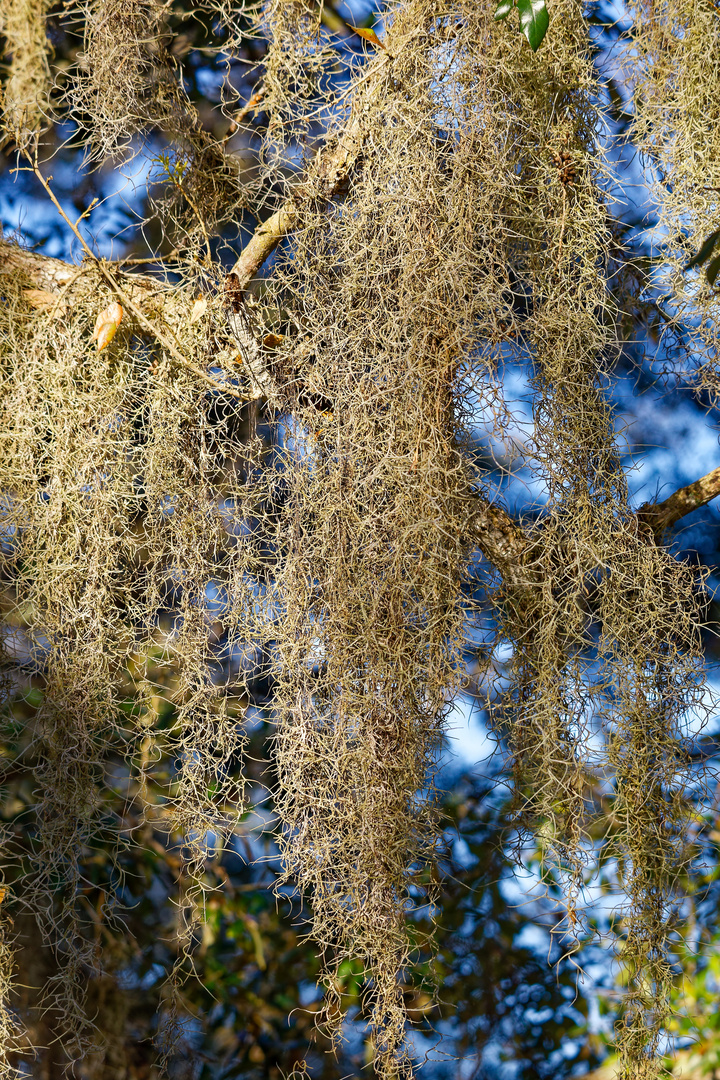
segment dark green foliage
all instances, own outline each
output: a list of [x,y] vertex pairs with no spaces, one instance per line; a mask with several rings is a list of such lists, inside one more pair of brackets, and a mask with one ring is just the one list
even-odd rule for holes
[[520,29],[527,39],[533,51],[537,51],[548,29],[549,23],[549,17],[545,0],[500,0],[494,12],[494,20],[504,20],[516,6],[519,14],[519,23]]

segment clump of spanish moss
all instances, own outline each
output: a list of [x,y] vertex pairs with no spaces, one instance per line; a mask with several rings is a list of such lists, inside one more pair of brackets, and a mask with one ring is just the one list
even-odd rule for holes
[[[217,592],[230,589],[242,640],[258,631],[246,617],[252,610],[252,588],[243,578],[252,562],[244,545],[234,550],[231,528],[244,508],[229,482],[224,515],[216,495],[221,456],[243,454],[232,435],[232,414],[225,429],[209,423],[206,399],[198,398],[195,380],[177,373],[160,359],[147,397],[146,460],[144,475],[145,525],[145,589],[138,612],[145,624],[148,650],[157,642],[157,628],[165,609],[176,608],[173,625],[157,663],[171,666],[176,680],[173,695],[175,714],[172,729],[159,735],[162,757],[168,755],[174,766],[161,821],[155,823],[182,844],[183,874],[178,902],[178,958],[164,1037],[177,1022],[178,996],[202,919],[206,886],[206,862],[224,851],[244,803],[243,786],[237,772],[244,741],[243,727],[227,709],[228,686],[222,671],[222,653],[235,647],[237,630],[227,629],[223,648],[218,648],[219,620],[226,621],[226,605],[217,600]],[[181,308],[176,317],[176,332],[189,355],[196,334],[181,325],[189,313]]]
[[[114,0],[85,7],[85,52],[67,94],[87,124],[87,151],[94,163],[135,152],[137,139],[162,137],[169,147],[160,160],[172,197],[160,206],[161,220],[205,259],[179,258],[173,281],[138,277],[90,260],[45,291],[16,274],[4,289],[0,312],[3,538],[0,561],[12,594],[13,640],[20,668],[43,686],[26,766],[34,784],[32,844],[8,855],[14,889],[55,953],[43,1003],[63,1016],[67,1059],[103,1053],[85,993],[108,977],[95,927],[119,934],[123,850],[149,834],[176,850],[176,964],[168,975],[159,1044],[167,1059],[183,1029],[183,997],[219,853],[230,844],[244,801],[242,758],[254,681],[265,681],[276,724],[274,797],[284,880],[312,902],[310,933],[320,952],[328,1005],[320,1020],[334,1043],[343,1035],[339,973],[348,960],[362,968],[375,1072],[386,1080],[413,1072],[405,994],[418,941],[413,916],[434,901],[431,869],[440,839],[434,788],[445,715],[464,676],[477,506],[485,506],[493,474],[472,455],[473,427],[502,438],[512,404],[502,399],[505,366],[531,364],[533,471],[545,504],[512,575],[502,558],[484,580],[511,660],[493,711],[512,756],[519,846],[531,830],[565,889],[568,931],[575,934],[591,849],[589,773],[612,777],[616,825],[611,840],[622,898],[616,936],[630,984],[618,1039],[626,1078],[653,1076],[667,1007],[674,884],[687,859],[683,719],[700,694],[692,575],[660,549],[631,512],[606,390],[616,331],[606,278],[610,231],[602,193],[599,97],[581,5],[557,0],[552,28],[535,56],[521,35],[471,0],[398,0],[388,10],[381,42],[338,93],[315,5],[271,3],[256,12],[254,30],[267,33],[260,177],[246,188],[227,159],[225,142],[206,131],[174,68],[165,6],[149,0]],[[274,264],[249,293],[211,264],[222,228],[248,204],[277,209],[255,236],[274,236]],[[99,849],[109,855],[99,911],[88,911],[85,890]],[[112,815],[105,792],[120,789],[132,826]],[[321,153],[313,167],[300,171],[328,119]],[[112,307],[114,331],[100,340],[95,328]]]
[[[482,51],[483,88],[486,98],[488,177],[483,179],[483,195],[494,195],[494,235],[507,238],[504,264],[513,272],[506,337],[506,356],[529,354],[533,360],[535,472],[547,495],[541,525],[535,532],[524,583],[504,586],[502,632],[514,644],[513,683],[495,705],[512,749],[519,821],[537,834],[544,853],[564,882],[568,932],[576,933],[592,821],[587,812],[587,775],[610,766],[615,778],[617,806],[625,808],[613,840],[628,905],[620,955],[633,974],[618,1044],[625,1076],[645,1075],[658,1068],[655,1053],[665,1020],[670,986],[673,889],[687,857],[681,837],[685,811],[678,794],[690,779],[679,719],[696,699],[698,648],[693,578],[638,533],[630,509],[604,384],[614,336],[605,269],[610,239],[600,186],[603,166],[597,147],[600,119],[581,8],[569,3],[559,11],[557,29],[540,52],[529,77],[517,39],[496,37],[495,55]],[[630,598],[620,583],[654,580],[656,592]],[[607,682],[597,679],[594,647],[598,619]],[[607,747],[598,760],[593,744],[601,718]],[[644,829],[636,806],[647,806],[657,828]],[[647,685],[673,685],[673,693],[658,700]],[[639,611],[652,631],[639,634]],[[658,612],[666,610],[667,619],[655,633]],[[611,684],[612,707],[605,702]]]
[[[462,602],[466,560],[468,464],[461,450],[464,411],[453,395],[460,365],[473,347],[483,253],[466,192],[473,190],[473,159],[457,150],[472,138],[471,119],[439,100],[445,88],[437,85],[439,54],[456,26],[423,0],[397,11],[386,38],[390,58],[356,124],[366,153],[342,194],[327,208],[308,205],[285,257],[278,261],[265,291],[293,309],[300,330],[277,353],[280,404],[293,416],[286,453],[289,491],[283,523],[284,559],[278,583],[286,612],[277,700],[279,788],[277,798],[283,828],[282,849],[288,873],[313,900],[312,935],[323,948],[329,985],[348,956],[361,959],[367,981],[376,1070],[383,1076],[409,1071],[402,989],[413,947],[404,915],[422,893],[423,870],[435,851],[433,777],[449,693],[458,680],[463,632]],[[457,58],[467,59],[468,38],[450,44]],[[446,107],[447,131],[439,131],[433,118]]]
[[688,709],[702,715],[702,682],[699,670],[701,652],[691,573],[645,537],[625,534],[625,550],[619,549],[601,587],[605,629],[599,647],[606,660],[607,702],[604,718],[607,742],[607,759],[615,777],[614,811],[621,826],[609,847],[619,864],[627,902],[617,911],[618,955],[629,975],[623,1014],[617,1026],[617,1046],[623,1080],[658,1075],[657,1050],[669,1017],[673,971],[671,945],[678,910],[674,888],[691,855],[686,833],[690,771]]
[[0,32],[5,38],[6,61],[9,65],[9,75],[0,101],[3,111],[2,127],[5,135],[20,145],[26,145],[34,132],[47,121],[51,80],[49,62],[50,44],[46,30],[46,21],[51,5],[47,0],[7,0],[0,15]]
[[183,84],[182,73],[169,48],[172,41],[167,6],[154,0],[115,0],[84,5],[85,50],[65,94],[65,102],[82,126],[88,160],[99,165],[109,159],[126,160],[140,152],[152,150],[155,212],[163,219],[166,236],[177,244],[209,243],[209,236],[240,215],[248,197],[238,164],[226,151],[226,141],[206,128]]
[[167,40],[166,7],[152,0],[116,0],[112,3],[95,5],[87,8],[85,26],[85,50],[80,63],[81,74],[75,88],[74,102],[80,116],[87,114],[92,152],[99,160],[130,151],[138,133],[162,124],[177,105],[177,74],[170,68],[164,46]]
[[635,118],[632,130],[633,143],[640,148],[650,176],[658,208],[657,249],[660,264],[652,284],[662,312],[663,360],[678,356],[676,372],[716,398],[720,385],[718,373],[719,292],[706,281],[705,267],[688,271],[684,267],[720,227],[720,105],[713,88],[720,62],[720,40],[717,8],[700,0],[665,0],[629,5],[635,21],[630,36],[627,72],[634,91]]
[[322,28],[321,9],[313,0],[272,0],[258,9],[256,19],[258,29],[267,40],[267,51],[263,65],[263,110],[270,114],[266,140],[266,153],[274,151],[268,160],[268,166],[289,165],[282,148],[304,146],[306,156],[311,149],[308,140],[313,130],[320,131],[322,122],[328,122],[327,109],[336,93],[328,86],[329,70],[338,67],[338,54]]
[[493,130],[488,133],[488,153],[496,169],[490,188],[495,202],[496,234],[507,250],[503,262],[514,276],[507,286],[506,358],[528,351],[533,359],[535,472],[547,495],[546,510],[534,553],[530,590],[507,592],[502,630],[515,644],[513,689],[498,705],[514,754],[516,797],[521,822],[534,829],[541,827],[545,844],[564,874],[570,926],[575,926],[577,894],[582,887],[584,822],[584,772],[587,768],[591,717],[587,683],[588,612],[584,603],[587,577],[593,572],[610,537],[619,484],[611,415],[599,384],[606,352],[612,339],[612,319],[603,315],[607,300],[604,266],[609,239],[599,186],[602,164],[597,148],[596,84],[587,54],[587,40],[580,7],[571,3],[562,8],[557,32],[540,53],[529,88],[520,76],[525,64],[520,41],[506,36],[496,39],[491,88]]
[[[227,413],[224,426],[207,420],[214,403],[196,376],[172,365],[125,312],[118,336],[102,351],[93,339],[93,325],[110,298],[91,264],[77,273],[64,297],[16,285],[3,312],[4,375],[1,406],[6,440],[0,483],[4,494],[3,526],[13,540],[3,548],[3,568],[14,582],[16,611],[21,614],[16,644],[27,672],[42,676],[44,701],[36,715],[35,838],[29,857],[14,869],[15,887],[57,954],[59,965],[45,989],[45,1007],[65,1018],[69,1059],[81,1057],[96,1046],[84,1003],[89,974],[101,976],[103,962],[82,897],[93,850],[117,849],[126,842],[105,807],[105,788],[112,780],[117,754],[126,757],[128,796],[182,851],[182,895],[178,910],[178,980],[202,911],[206,864],[224,848],[243,802],[235,777],[243,739],[241,723],[227,712],[228,686],[213,630],[223,605],[211,600],[223,588],[234,601],[227,644],[258,635],[248,571],[254,541],[238,545],[235,538],[245,515],[242,474],[246,445],[238,441],[237,413],[244,395]],[[210,316],[191,322],[195,290],[146,290],[130,282],[135,296],[182,345],[185,357],[207,350]],[[143,675],[143,654],[172,669],[176,708],[172,728],[158,730]],[[149,770],[169,762],[163,806],[142,805]],[[128,722],[123,711],[125,672],[130,664],[138,676],[137,727]],[[118,870],[104,885],[110,918],[121,877]],[[230,460],[238,471],[237,482],[224,470]],[[224,497],[222,506],[217,495],[220,474]]]

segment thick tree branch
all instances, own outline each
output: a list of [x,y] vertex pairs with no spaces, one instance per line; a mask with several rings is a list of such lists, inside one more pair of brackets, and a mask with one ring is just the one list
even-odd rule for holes
[[[527,535],[505,511],[478,498],[477,507],[472,519],[472,536],[485,556],[501,573],[507,584],[519,586],[532,584],[534,575],[531,560],[532,543]],[[676,491],[661,503],[645,503],[637,512],[638,524],[650,528],[656,540],[660,541],[664,532],[686,516],[720,495],[720,466],[703,477]]]
[[663,532],[685,516],[707,503],[720,494],[720,466],[700,479],[678,490],[661,503],[645,504],[638,510],[638,518],[642,524],[649,525],[657,539]]
[[34,287],[52,292],[70,283],[77,274],[78,267],[58,259],[26,251],[16,244],[0,239],[0,276],[26,278]]
[[473,505],[470,528],[472,538],[489,562],[493,564],[502,576],[507,585],[520,588],[533,584],[534,576],[530,562],[531,540],[521,527],[514,522],[507,512],[500,507],[491,504],[478,495]]

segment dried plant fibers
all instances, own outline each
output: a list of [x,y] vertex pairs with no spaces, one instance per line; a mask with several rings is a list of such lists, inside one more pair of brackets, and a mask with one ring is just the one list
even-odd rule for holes
[[49,64],[50,45],[46,30],[46,19],[51,6],[50,0],[7,0],[0,12],[0,33],[5,37],[7,53],[9,57],[9,76],[0,99],[3,113],[2,132],[22,141],[47,119],[51,78]]
[[[22,898],[61,957],[61,971],[46,993],[46,1005],[61,1012],[77,1044],[66,1046],[70,1056],[81,1057],[92,1048],[92,1034],[82,1008],[88,973],[102,963],[82,899],[88,856],[104,844],[117,848],[119,823],[103,809],[103,788],[112,783],[113,755],[125,756],[137,779],[127,794],[140,793],[154,761],[170,763],[163,806],[145,808],[153,823],[183,842],[185,874],[178,914],[179,963],[168,1020],[171,1024],[185,956],[201,907],[208,832],[220,851],[242,805],[230,762],[243,743],[237,720],[227,715],[228,687],[218,675],[218,659],[212,651],[211,625],[222,611],[216,603],[210,612],[211,587],[221,581],[235,608],[227,620],[228,646],[232,650],[237,632],[256,640],[259,627],[242,624],[242,610],[251,609],[248,568],[254,569],[252,539],[237,548],[230,541],[246,511],[241,476],[248,445],[239,446],[232,430],[234,411],[208,431],[207,411],[211,407],[195,377],[173,369],[125,313],[120,331],[102,352],[92,341],[94,313],[108,304],[103,282],[91,264],[75,277],[60,310],[30,310],[19,279],[3,313],[4,376],[2,405],[6,447],[2,462],[3,524],[15,539],[3,550],[3,562],[17,580],[15,619],[28,652],[26,666],[45,675],[45,703],[37,715],[37,840],[22,867]],[[189,322],[195,299],[191,291],[173,290],[166,304],[151,295],[150,305],[188,357],[206,349],[207,330]],[[151,688],[141,679],[144,655],[173,669],[175,714],[172,730],[158,728]],[[140,675],[136,728],[122,716],[122,673],[130,662]],[[232,463],[239,476],[223,470],[223,506],[218,499],[219,463]],[[109,918],[118,879],[105,882]],[[178,609],[170,627],[162,615]],[[18,578],[19,566],[32,568]]]
[[321,7],[310,0],[272,0],[268,5],[261,5],[256,16],[257,30],[267,38],[268,49],[264,65],[263,88],[263,109],[268,112],[270,119],[266,138],[267,166],[276,168],[282,161],[282,149],[309,136],[312,125],[323,119],[328,103],[328,68],[337,68],[337,53],[330,45],[321,28]]
[[[313,6],[271,3],[256,16],[268,37],[266,134],[259,179],[252,189],[209,166],[223,150],[206,135],[171,66],[162,33],[164,6],[133,0],[88,5],[84,67],[68,92],[90,118],[88,152],[98,162],[128,147],[137,131],[160,129],[178,157],[167,167],[187,206],[186,235],[205,238],[251,197],[273,210],[235,267],[243,288],[274,247],[275,259],[250,300],[228,319],[212,270],[187,259],[177,284],[112,272],[89,260],[43,296],[21,272],[5,277],[0,311],[3,571],[13,588],[8,620],[18,667],[43,678],[44,697],[32,735],[35,827],[31,850],[8,851],[8,879],[57,952],[59,967],[44,1000],[65,1018],[67,1053],[78,1059],[103,1038],[84,1013],[84,984],[104,964],[82,896],[88,861],[99,848],[112,854],[103,917],[111,929],[121,883],[119,852],[129,839],[105,795],[125,766],[124,797],[181,849],[176,968],[169,983],[161,1049],[171,1052],[214,854],[228,842],[241,807],[242,708],[251,703],[253,678],[272,679],[280,849],[286,878],[312,901],[311,932],[321,954],[328,998],[321,1021],[333,1041],[342,1035],[339,971],[348,958],[362,966],[378,1076],[411,1075],[404,993],[417,944],[411,914],[434,901],[429,870],[438,842],[434,779],[447,707],[462,678],[474,538],[493,564],[484,580],[512,653],[509,686],[497,694],[493,711],[513,754],[518,829],[532,828],[566,891],[569,931],[574,931],[590,847],[585,774],[600,767],[615,781],[613,846],[625,902],[617,921],[618,955],[628,970],[628,991],[618,1036],[623,1078],[652,1077],[667,1007],[673,883],[684,863],[684,718],[700,687],[692,579],[630,510],[605,388],[615,320],[605,270],[610,235],[602,197],[596,85],[581,6],[560,0],[539,53],[474,0],[405,0],[389,9],[382,50],[351,76],[347,97],[335,98]],[[486,504],[490,477],[473,459],[472,425],[502,438],[511,404],[502,401],[502,369],[510,363],[531,364],[537,480],[548,498],[541,524],[523,532]],[[107,346],[92,341],[97,314],[127,296],[132,299]],[[271,453],[259,439],[243,405],[262,394],[276,436]],[[285,166],[311,156],[309,134],[318,116],[332,117],[324,151],[301,175]],[[174,711],[169,722],[147,674],[150,659],[168,674]]]
[[720,228],[720,104],[714,88],[720,69],[720,13],[716,4],[702,0],[650,0],[629,4],[635,21],[630,38],[631,55],[626,62],[634,90],[635,118],[632,134],[655,180],[654,191],[658,208],[658,267],[656,279],[669,353],[679,349],[681,374],[717,400],[720,383],[718,348],[720,289],[709,286],[703,269],[687,274],[682,269],[708,237]]
[[[95,167],[110,159],[126,160],[148,150],[148,140],[154,146],[152,211],[161,219],[165,236],[175,244],[207,244],[209,235],[239,216],[248,199],[236,162],[223,151],[223,143],[206,130],[183,84],[182,73],[168,48],[173,37],[168,25],[168,5],[154,0],[87,0],[74,13],[84,27],[85,48],[79,59],[77,73],[71,78],[57,107],[67,107],[73,117],[82,117],[86,130],[86,156]],[[166,145],[157,148],[158,131]],[[215,15],[212,3],[209,14]]]

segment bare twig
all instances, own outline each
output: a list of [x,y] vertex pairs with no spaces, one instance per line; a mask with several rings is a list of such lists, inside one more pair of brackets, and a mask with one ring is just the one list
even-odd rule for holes
[[223,146],[227,143],[232,136],[236,133],[245,117],[253,112],[257,112],[265,96],[266,92],[265,87],[261,86],[258,90],[253,93],[246,103],[231,119],[230,126],[223,140]]

